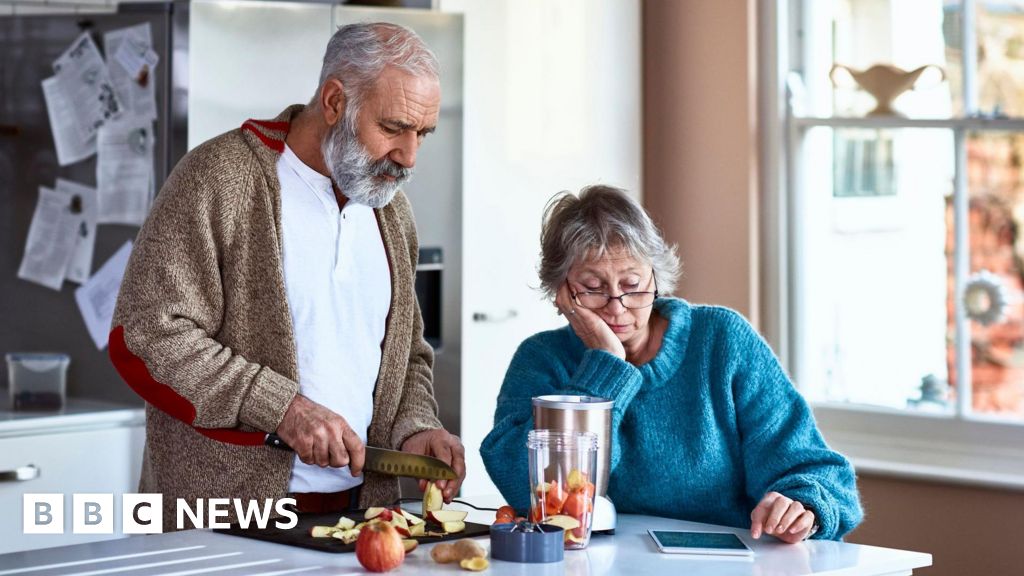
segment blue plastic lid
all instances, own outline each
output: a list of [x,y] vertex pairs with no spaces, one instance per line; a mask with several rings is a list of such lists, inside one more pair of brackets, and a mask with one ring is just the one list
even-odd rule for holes
[[533,524],[526,521],[518,524],[512,523],[495,524],[490,527],[491,555],[493,559],[525,563],[542,563],[561,562],[564,557],[564,531],[561,527],[545,524]]

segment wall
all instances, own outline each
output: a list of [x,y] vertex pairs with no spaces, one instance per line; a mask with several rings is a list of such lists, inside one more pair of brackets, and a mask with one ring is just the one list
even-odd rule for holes
[[[672,0],[645,0],[643,5],[644,111],[644,200],[671,241],[678,243],[686,272],[679,293],[690,300],[725,304],[748,314],[757,309],[759,266],[757,249],[758,229],[756,119],[751,104],[757,102],[755,8],[753,0],[720,0],[716,2],[676,2]],[[847,538],[850,542],[922,551],[933,554],[934,566],[914,572],[931,576],[1019,574],[1021,570],[1018,542],[1024,531],[1024,493],[868,475],[861,475],[859,485],[867,514],[865,522]]]
[[674,0],[646,0],[643,6],[644,140],[644,200],[668,239],[678,244],[684,272],[677,294],[691,301],[721,304],[736,309],[757,323],[756,183],[756,140],[754,102],[753,0],[734,0],[711,2],[678,2]]
[[846,539],[850,542],[927,552],[933,554],[933,567],[919,571],[926,576],[983,575],[1013,575],[1021,573],[1020,538],[1024,531],[1024,496],[1021,492],[862,475],[858,484],[866,514],[866,521]]

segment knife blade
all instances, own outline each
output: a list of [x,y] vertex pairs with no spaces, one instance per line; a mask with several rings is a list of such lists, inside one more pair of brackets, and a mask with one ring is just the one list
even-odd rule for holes
[[[365,446],[364,470],[390,475],[432,480],[442,479],[453,480],[459,477],[450,466],[437,458],[381,448]],[[264,443],[268,446],[284,450],[292,451],[291,447],[286,444],[277,434],[271,433],[266,436]]]

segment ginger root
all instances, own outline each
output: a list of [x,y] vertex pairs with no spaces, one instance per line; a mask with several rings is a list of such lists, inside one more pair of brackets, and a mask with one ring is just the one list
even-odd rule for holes
[[486,558],[486,552],[482,546],[472,539],[464,539],[451,543],[440,543],[434,546],[431,552],[431,557],[438,563],[451,563],[476,558]]

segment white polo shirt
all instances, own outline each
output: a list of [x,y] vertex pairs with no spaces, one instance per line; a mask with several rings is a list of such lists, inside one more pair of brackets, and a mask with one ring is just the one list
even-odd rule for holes
[[[376,217],[371,208],[349,202],[340,211],[333,191],[331,181],[302,162],[286,145],[277,165],[281,191],[284,279],[296,343],[300,393],[341,415],[365,443],[373,410],[373,394],[380,366],[386,319],[390,308],[391,288],[390,268]],[[323,468],[303,463],[296,457],[289,488],[290,492],[337,492],[361,484],[362,478],[352,478],[348,468]]]

